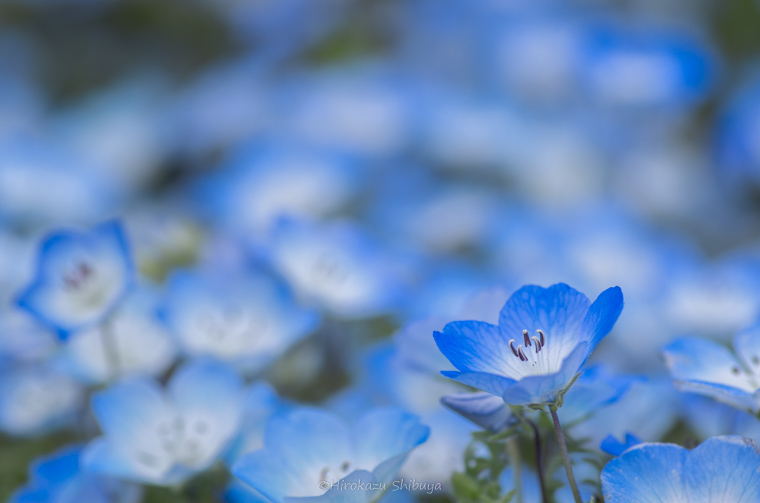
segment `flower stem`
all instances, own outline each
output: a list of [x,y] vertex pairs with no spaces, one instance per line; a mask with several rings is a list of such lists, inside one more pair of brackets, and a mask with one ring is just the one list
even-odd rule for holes
[[555,409],[549,409],[553,420],[555,431],[565,467],[568,480],[576,503],[583,503],[576,483],[568,453],[562,429]]
[[109,379],[115,381],[121,372],[118,345],[112,325],[112,318],[108,317],[101,325],[101,333],[104,350],[109,370]]
[[515,491],[515,503],[523,503],[522,484],[522,463],[519,445],[517,436],[512,436],[507,441],[507,450],[513,470],[513,475]]
[[537,427],[534,422],[526,418],[525,420],[531,428],[533,432],[535,449],[536,467],[540,485],[543,503],[549,503],[544,476],[542,460],[542,447],[540,435]]

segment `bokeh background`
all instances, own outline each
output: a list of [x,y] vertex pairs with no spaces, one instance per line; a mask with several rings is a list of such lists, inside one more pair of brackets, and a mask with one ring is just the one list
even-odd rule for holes
[[[177,270],[256,271],[290,291],[297,304],[320,318],[253,375],[270,382],[282,397],[306,403],[334,404],[365,380],[379,350],[394,352],[394,365],[408,364],[425,376],[422,381],[402,380],[393,399],[376,390],[379,402],[394,402],[423,415],[439,406],[433,341],[431,331],[474,311],[493,318],[500,306],[477,302],[479,292],[511,292],[523,284],[568,283],[593,298],[608,286],[621,285],[627,301],[623,316],[593,358],[617,371],[644,375],[665,387],[668,379],[659,348],[677,335],[697,335],[725,341],[760,315],[760,3],[752,0],[534,1],[508,0],[4,0],[0,5],[0,371],[0,499],[25,482],[30,460],[93,434],[86,396],[102,384],[59,364],[66,347],[14,303],[18,292],[31,280],[40,239],[53,229],[89,227],[113,217],[124,220],[143,282],[165,298],[170,278]],[[698,435],[671,394],[640,389],[640,408],[664,417],[646,439]],[[462,453],[444,445],[434,457],[418,460],[415,473],[437,473],[429,464],[453,452],[435,478],[454,470]],[[150,487],[145,501],[191,501],[186,494]],[[151,371],[161,378],[187,352],[180,343],[162,367]],[[650,403],[654,395],[670,397],[668,403]],[[34,375],[42,367],[62,375]]]

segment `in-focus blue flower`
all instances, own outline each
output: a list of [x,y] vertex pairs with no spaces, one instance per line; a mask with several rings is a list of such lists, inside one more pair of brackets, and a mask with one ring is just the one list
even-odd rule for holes
[[71,446],[62,449],[54,454],[40,458],[32,463],[29,472],[29,482],[13,494],[7,503],[139,503],[142,499],[142,489],[137,485],[111,478],[84,472],[80,464],[82,448],[78,446]]
[[48,236],[42,244],[34,280],[22,293],[18,301],[19,305],[59,332],[64,339],[73,331],[98,323],[113,310],[134,282],[135,272],[126,237],[119,221],[109,221],[85,232],[71,231],[59,231]]
[[366,414],[351,426],[333,414],[318,409],[301,408],[271,419],[265,434],[264,448],[242,457],[233,468],[234,474],[274,503],[304,498],[316,498],[321,501],[364,501],[366,497],[375,498],[381,493],[371,490],[343,490],[333,484],[348,482],[390,482],[412,450],[427,439],[429,429],[421,424],[417,417],[395,409],[376,409]]
[[220,458],[238,433],[242,415],[243,391],[241,382],[233,371],[220,363],[205,361],[195,361],[187,364],[178,370],[169,382],[165,393],[155,381],[144,378],[124,381],[94,396],[92,400],[92,409],[104,435],[88,444],[83,455],[83,466],[90,471],[142,482],[161,485],[174,485],[207,468]]
[[745,503],[756,503],[760,501],[760,452],[754,441],[735,436],[722,436],[709,439],[691,451],[677,445],[669,444],[646,443],[633,447],[606,465],[601,476],[604,499],[608,503],[628,503],[635,502],[646,503],[665,502],[713,503],[718,502]]
[[663,348],[666,363],[674,379],[674,384],[679,390],[707,395],[730,405],[756,413],[760,410],[760,324],[736,333],[733,343],[736,355],[720,344],[709,340],[696,338],[679,338]]
[[202,272],[179,271],[171,275],[168,281],[167,294],[162,313],[184,351],[191,356],[209,356],[233,363],[242,370],[251,371],[260,370],[284,352],[297,341],[313,331],[319,322],[319,315],[312,310],[301,309],[294,301],[291,294],[285,286],[268,276],[251,274],[241,271],[235,271],[235,276]]
[[440,350],[459,371],[442,371],[445,376],[500,397],[510,405],[561,405],[561,399],[600,340],[611,330],[623,307],[622,292],[617,286],[604,291],[592,305],[586,296],[563,283],[546,288],[531,285],[523,287],[511,296],[501,311],[498,325],[472,321],[461,321],[450,323],[434,336]]

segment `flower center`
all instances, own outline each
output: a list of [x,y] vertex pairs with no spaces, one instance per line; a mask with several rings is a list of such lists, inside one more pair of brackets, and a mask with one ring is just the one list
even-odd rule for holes
[[178,463],[188,467],[193,467],[203,460],[205,454],[202,447],[202,437],[206,435],[208,431],[208,424],[204,421],[200,420],[196,421],[191,425],[186,425],[182,418],[176,418],[172,423],[164,423],[160,425],[157,432],[161,445],[167,456],[173,459]]
[[540,356],[547,342],[547,336],[543,330],[537,329],[535,335],[531,336],[527,330],[523,330],[522,339],[523,344],[516,345],[514,338],[509,341],[509,346],[512,353],[521,363],[525,361],[525,365],[517,365],[523,369],[525,375],[540,375],[553,373],[548,361],[545,357]]
[[63,275],[63,283],[65,288],[70,291],[80,290],[96,272],[87,262],[80,262]]
[[353,471],[354,467],[350,461],[346,460],[337,467],[324,466],[320,472],[320,483],[326,481],[332,484],[341,479]]

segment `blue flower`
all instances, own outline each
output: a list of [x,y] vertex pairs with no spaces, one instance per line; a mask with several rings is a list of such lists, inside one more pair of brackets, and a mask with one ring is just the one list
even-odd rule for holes
[[233,468],[233,473],[271,501],[280,502],[311,497],[324,501],[364,501],[369,491],[340,490],[333,485],[344,482],[390,482],[405,460],[410,451],[427,439],[429,429],[421,424],[417,417],[395,409],[376,409],[366,414],[351,426],[333,414],[314,408],[301,408],[271,419],[265,433],[264,448],[243,457]]
[[[103,324],[81,330],[64,347],[56,364],[77,378],[87,383],[104,383],[116,377],[130,377],[140,375],[156,376],[161,374],[175,361],[177,350],[173,340],[167,329],[157,316],[157,306],[159,299],[157,292],[146,288],[137,288],[128,294],[122,303],[114,310],[107,325]],[[110,337],[111,346],[104,347],[104,335]]]
[[46,433],[74,423],[85,402],[85,391],[82,386],[65,374],[47,366],[30,365],[5,368],[0,375],[0,431],[15,436],[34,436]]
[[675,386],[682,391],[697,393],[712,397],[727,404],[756,413],[760,410],[760,324],[739,332],[734,336],[734,347],[736,355],[720,344],[709,340],[696,338],[680,338],[663,348],[665,359],[673,377]]
[[75,502],[98,503],[137,503],[142,500],[142,491],[139,486],[107,477],[87,473],[82,470],[80,464],[82,448],[77,446],[69,446],[53,454],[39,459],[33,462],[29,471],[29,483],[12,495],[8,503],[54,503]]
[[18,301],[19,305],[30,312],[46,324],[59,331],[61,338],[66,339],[69,333],[98,323],[113,310],[134,282],[135,272],[126,237],[119,221],[109,221],[86,232],[60,231],[49,235],[42,244],[37,266],[36,277],[22,293]]
[[562,397],[600,340],[611,330],[623,307],[622,292],[617,286],[604,291],[592,305],[586,296],[564,284],[558,284],[551,287],[525,286],[511,296],[501,311],[498,325],[472,321],[461,321],[450,323],[434,336],[440,350],[459,371],[442,371],[445,376],[503,398],[506,403],[516,405],[561,405]]
[[608,503],[652,503],[665,501],[697,503],[727,502],[736,503],[757,503],[760,499],[760,452],[754,441],[735,436],[722,436],[709,439],[691,451],[677,445],[669,444],[646,443],[633,447],[606,465],[601,476],[604,499]]
[[181,271],[171,275],[168,281],[167,293],[162,315],[186,353],[193,356],[209,356],[233,363],[242,370],[253,372],[265,367],[297,341],[312,332],[320,321],[316,312],[299,308],[286,288],[269,277],[236,271],[234,277],[216,273]]
[[198,361],[186,364],[175,373],[164,392],[156,382],[148,379],[134,379],[117,384],[93,397],[92,409],[104,435],[90,442],[83,455],[83,465],[92,472],[107,474],[130,480],[162,485],[179,484],[194,474],[206,469],[221,457],[238,433],[242,416],[243,390],[239,378],[227,367],[216,362]]
[[390,254],[371,239],[357,225],[344,221],[337,221],[322,225],[287,219],[283,219],[273,232],[269,256],[274,266],[299,294],[320,304],[336,317],[353,319],[386,314],[396,307],[404,296],[408,271],[397,255]]

